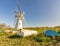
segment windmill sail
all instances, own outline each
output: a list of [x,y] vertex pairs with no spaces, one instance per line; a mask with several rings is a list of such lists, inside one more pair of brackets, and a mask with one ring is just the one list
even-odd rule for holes
[[17,3],[17,6],[18,8],[20,14],[22,11],[20,7],[19,3]]

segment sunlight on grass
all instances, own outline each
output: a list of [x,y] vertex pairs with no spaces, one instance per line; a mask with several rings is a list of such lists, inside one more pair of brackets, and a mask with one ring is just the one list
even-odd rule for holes
[[[60,37],[50,37],[46,37],[43,32],[46,30],[51,29],[52,30],[56,30],[58,33],[59,30],[55,28],[27,28],[30,30],[35,30],[39,32],[39,34],[37,35],[32,35],[27,37],[23,37],[17,36],[16,34],[14,35],[5,34],[7,33],[3,32],[7,29],[0,29],[1,30],[0,35],[0,46],[46,46],[49,45],[47,46],[52,45],[53,46],[55,42],[57,44],[55,45],[60,45],[59,42]],[[60,34],[58,35],[60,36]]]

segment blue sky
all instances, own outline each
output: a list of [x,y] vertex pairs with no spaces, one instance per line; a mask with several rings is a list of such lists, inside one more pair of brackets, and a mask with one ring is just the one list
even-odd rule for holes
[[[24,27],[35,27],[48,26],[60,26],[60,0],[18,0],[22,10],[23,11],[25,12],[25,15],[24,15],[27,22],[27,24],[25,25],[23,24]],[[15,16],[14,11],[17,10],[18,10],[17,5],[17,0],[0,0],[0,23],[5,23],[9,25],[13,26],[15,18]]]

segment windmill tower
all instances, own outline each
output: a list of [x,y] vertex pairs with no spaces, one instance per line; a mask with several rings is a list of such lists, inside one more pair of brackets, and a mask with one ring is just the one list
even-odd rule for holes
[[22,12],[20,6],[18,5],[19,12],[15,11],[15,16],[16,20],[15,31],[20,29],[21,31],[23,29],[22,25],[22,21],[24,18],[24,12]]
[[[19,5],[18,6],[19,11],[14,11],[15,15],[15,29],[13,30],[6,30],[7,33],[12,34],[18,33],[17,29],[18,30],[20,30],[20,32],[22,32],[23,27],[22,24],[22,22],[23,18],[25,23],[24,15],[24,11],[23,13]],[[21,34],[23,33],[21,33],[19,33]]]

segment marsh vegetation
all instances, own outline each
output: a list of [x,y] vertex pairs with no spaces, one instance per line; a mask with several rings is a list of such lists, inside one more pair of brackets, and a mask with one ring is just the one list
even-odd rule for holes
[[[38,35],[33,35],[26,37],[22,37],[18,36],[15,34],[16,35],[11,35],[4,32],[5,30],[9,29],[10,30],[14,30],[11,28],[0,28],[0,46],[60,46],[60,29],[59,30],[60,27],[39,27],[41,28],[38,27],[36,28],[25,28],[23,29],[35,30],[39,32]],[[50,36],[52,37],[45,36],[43,32],[46,30],[54,30],[59,33],[59,35],[57,36]]]

